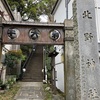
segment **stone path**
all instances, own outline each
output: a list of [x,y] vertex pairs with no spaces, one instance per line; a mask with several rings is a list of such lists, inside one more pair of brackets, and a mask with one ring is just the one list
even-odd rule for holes
[[16,95],[14,99],[15,100],[44,100],[44,96],[43,87],[42,89],[43,84],[40,82],[21,82],[20,85],[21,83],[21,88],[20,89]]

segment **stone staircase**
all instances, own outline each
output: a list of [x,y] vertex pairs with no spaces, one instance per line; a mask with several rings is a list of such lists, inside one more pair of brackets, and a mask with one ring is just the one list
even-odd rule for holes
[[26,71],[23,75],[23,77],[22,81],[25,82],[42,82],[43,78],[42,67],[43,69],[43,46],[37,46],[36,49],[36,51],[32,54],[30,59],[26,66]]

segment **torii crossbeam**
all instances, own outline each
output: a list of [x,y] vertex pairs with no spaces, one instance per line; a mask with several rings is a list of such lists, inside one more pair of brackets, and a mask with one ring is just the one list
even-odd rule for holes
[[[2,39],[2,43],[5,44],[64,44],[64,25],[63,23],[59,24],[55,23],[38,23],[22,22],[3,22],[2,25],[3,29],[2,32],[3,30]],[[9,29],[15,29],[20,32],[17,34],[19,34],[16,38],[10,39],[8,33],[9,35],[10,31],[8,32]],[[50,34],[51,31],[54,31],[55,30],[59,32],[59,35],[58,36],[56,35],[52,37],[56,39],[49,38],[51,37],[49,36],[53,34],[52,33]],[[31,36],[33,36],[32,32],[33,32],[33,34],[35,29],[39,31],[39,37],[36,33],[35,35],[32,40],[32,38],[30,38],[29,34],[31,34]],[[38,39],[34,39],[35,36]],[[30,30],[32,30],[31,33],[30,32]],[[10,35],[11,37],[12,32]]]

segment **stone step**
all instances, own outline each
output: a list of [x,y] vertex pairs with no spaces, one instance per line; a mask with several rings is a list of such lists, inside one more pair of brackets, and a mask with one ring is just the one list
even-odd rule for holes
[[35,83],[35,79],[37,82],[37,80],[42,81],[43,79],[43,75],[42,71],[43,67],[43,47],[41,46],[37,46],[36,51],[31,57],[26,67],[26,71],[23,75],[23,80],[28,81],[28,80],[32,81],[32,79]]
[[44,94],[43,87],[41,86],[43,86],[42,82],[21,82],[21,87],[17,94],[15,95],[14,100],[44,100]]
[[[25,77],[22,79],[37,79],[39,77]],[[39,79],[43,79],[41,76]]]

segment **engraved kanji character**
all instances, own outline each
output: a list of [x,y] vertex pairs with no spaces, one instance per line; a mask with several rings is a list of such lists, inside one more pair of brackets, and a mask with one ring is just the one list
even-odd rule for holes
[[90,13],[87,9],[87,11],[84,11],[83,16],[83,18],[88,17],[90,19],[92,19],[91,15],[90,17],[91,11]]

